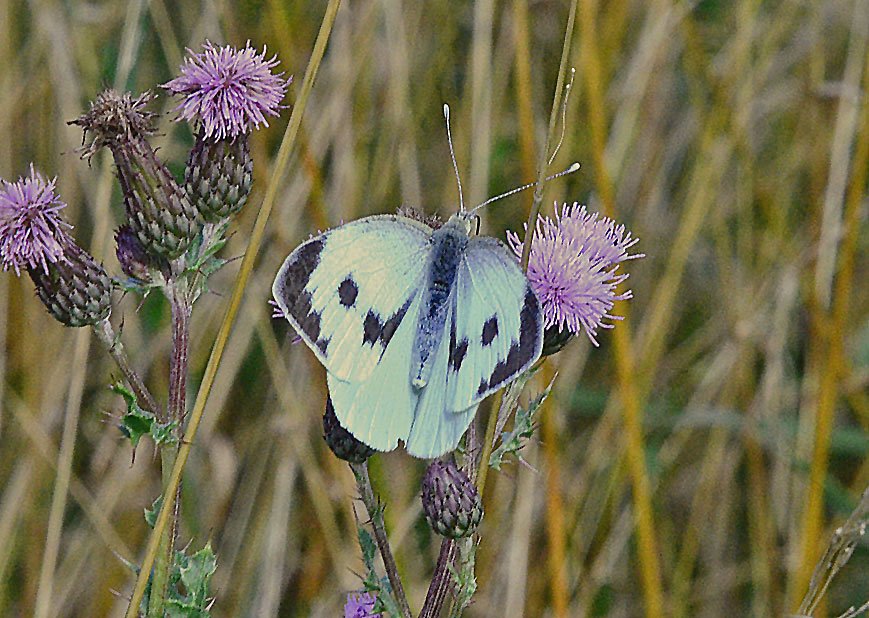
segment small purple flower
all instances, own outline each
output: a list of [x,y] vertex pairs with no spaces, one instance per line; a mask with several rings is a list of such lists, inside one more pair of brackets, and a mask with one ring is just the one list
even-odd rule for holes
[[249,131],[251,125],[258,127],[260,123],[268,126],[265,114],[277,115],[289,82],[281,77],[283,73],[275,75],[269,70],[279,63],[275,56],[266,61],[266,48],[259,54],[247,43],[245,49],[237,50],[229,46],[219,47],[206,40],[203,52],[198,54],[189,49],[190,56],[179,69],[182,75],[162,85],[173,94],[183,94],[185,98],[174,111],[180,111],[180,117],[192,122],[201,122],[206,138],[221,139],[238,136]]
[[67,235],[65,230],[73,227],[60,218],[59,211],[66,206],[55,193],[56,177],[48,182],[30,164],[30,177],[23,177],[13,183],[0,179],[0,260],[4,270],[14,269],[18,276],[22,268],[41,268],[47,275],[49,263],[54,263],[63,259],[63,242]]
[[[556,203],[555,221],[539,215],[532,239],[527,276],[541,303],[546,328],[557,326],[560,331],[565,327],[575,335],[583,328],[593,344],[599,345],[595,337],[597,328],[613,328],[612,324],[603,323],[604,319],[623,319],[609,313],[615,301],[633,298],[630,290],[616,295],[615,288],[629,276],[616,273],[619,262],[642,257],[642,254],[629,255],[627,250],[637,242],[624,227],[605,217],[599,218],[598,213],[587,213],[585,206],[564,204],[559,216]],[[515,234],[508,231],[508,241],[517,256],[522,255],[522,240]]]
[[369,613],[374,609],[376,598],[375,593],[365,592],[350,592],[347,597],[347,601],[344,608],[344,618],[382,618],[382,613],[373,614]]

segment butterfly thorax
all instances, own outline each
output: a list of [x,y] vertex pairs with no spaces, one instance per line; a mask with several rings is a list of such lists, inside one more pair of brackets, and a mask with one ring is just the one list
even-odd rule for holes
[[451,301],[451,295],[460,263],[464,256],[469,241],[466,219],[460,214],[452,217],[447,223],[432,234],[432,247],[418,325],[413,350],[413,361],[411,365],[411,381],[416,388],[423,388],[427,384],[433,368],[433,354],[442,337]]

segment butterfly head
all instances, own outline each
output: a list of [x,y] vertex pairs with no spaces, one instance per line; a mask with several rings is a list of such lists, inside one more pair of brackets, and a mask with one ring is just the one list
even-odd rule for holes
[[469,236],[473,233],[479,233],[480,221],[479,215],[478,215],[473,211],[465,211],[463,210],[451,216],[446,225],[459,229],[467,235]]

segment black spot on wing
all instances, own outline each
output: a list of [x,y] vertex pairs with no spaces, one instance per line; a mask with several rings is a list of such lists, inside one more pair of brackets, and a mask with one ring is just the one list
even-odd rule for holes
[[527,288],[524,302],[520,315],[520,337],[518,342],[513,342],[506,357],[497,364],[488,380],[483,379],[478,390],[478,394],[494,389],[504,384],[526,367],[534,360],[539,351],[541,336],[541,319],[539,302],[531,289]]
[[463,338],[460,342],[456,342],[454,329],[451,333],[450,345],[449,364],[454,372],[458,372],[467,353],[469,343],[467,338]]
[[303,333],[306,334],[311,341],[317,341],[320,331],[320,313],[312,309],[311,302],[311,294],[303,290],[298,296],[294,305],[289,307],[291,313],[298,323]]
[[379,338],[383,327],[379,317],[371,310],[369,310],[363,322],[363,332],[362,345],[373,345]]
[[403,305],[391,318],[386,321],[381,330],[380,336],[380,340],[384,348],[388,345],[391,339],[408,310],[413,298],[413,297],[407,299]]
[[355,303],[358,293],[358,287],[349,275],[338,287],[338,291],[339,301],[342,306],[348,307],[352,307]]
[[413,295],[405,301],[400,309],[385,321],[372,310],[369,310],[363,322],[363,334],[362,341],[363,345],[373,345],[377,343],[385,350],[398,327],[408,310],[413,299]]
[[312,309],[311,294],[306,288],[312,273],[318,266],[324,243],[323,238],[319,238],[302,245],[293,255],[293,259],[287,264],[276,292],[286,307],[288,315],[292,316],[304,334],[308,336],[310,340],[317,341],[320,330],[320,314]]
[[330,338],[325,338],[316,340],[316,345],[324,355],[324,357],[327,353],[327,348],[330,342]]
[[482,345],[486,346],[490,345],[497,335],[498,333],[498,325],[497,316],[494,315],[486,321],[482,330],[481,339]]

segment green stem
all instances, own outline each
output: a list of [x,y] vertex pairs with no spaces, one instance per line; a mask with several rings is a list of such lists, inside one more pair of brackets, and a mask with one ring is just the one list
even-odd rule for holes
[[384,563],[385,570],[391,586],[393,595],[405,618],[411,618],[411,614],[398,571],[387,537],[382,509],[373,491],[366,461],[359,464],[350,462],[350,466],[354,473],[361,498],[367,510],[377,545]]

